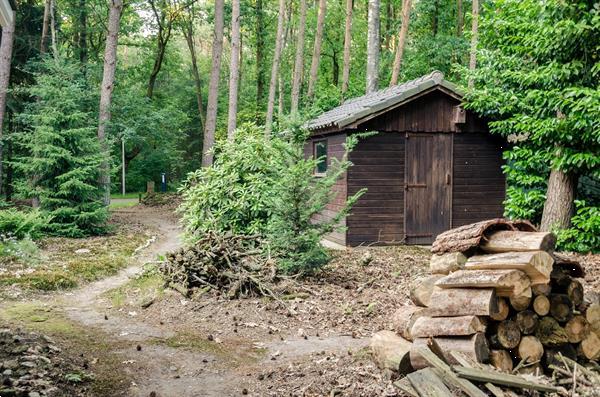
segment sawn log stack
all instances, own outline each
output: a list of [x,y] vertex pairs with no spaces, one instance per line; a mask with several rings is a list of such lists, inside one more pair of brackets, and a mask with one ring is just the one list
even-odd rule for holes
[[[459,365],[451,351],[458,352],[477,363],[488,363],[502,371],[534,374],[551,373],[557,362],[564,361],[563,357],[582,363],[600,359],[600,303],[587,300],[581,283],[577,278],[583,276],[583,270],[577,263],[565,260],[553,252],[556,239],[552,233],[535,232],[529,224],[487,221],[451,230],[440,235],[434,244],[429,276],[417,280],[410,292],[414,305],[399,308],[392,318],[393,328],[397,338],[413,342],[393,351],[394,358],[377,358],[377,362],[411,363],[411,370],[418,370],[431,365],[419,354],[425,346],[451,365]],[[386,349],[378,345],[376,355],[386,354]],[[386,340],[393,340],[388,333]]]

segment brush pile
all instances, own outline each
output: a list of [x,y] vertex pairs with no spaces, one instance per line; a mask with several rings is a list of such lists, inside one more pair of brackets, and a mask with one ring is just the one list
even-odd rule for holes
[[170,287],[174,288],[186,295],[190,295],[199,290],[206,291],[213,290],[225,294],[231,298],[254,296],[272,296],[271,284],[276,280],[276,269],[274,261],[264,255],[263,243],[261,239],[256,236],[248,236],[208,232],[192,246],[182,248],[172,253],[167,254],[166,261],[162,263],[160,270],[165,276]]
[[[501,385],[510,386],[512,382],[521,382],[512,378],[502,378],[502,374],[550,375],[556,380],[555,386],[576,385],[586,391],[597,379],[597,362],[600,358],[600,305],[595,294],[584,295],[584,288],[578,279],[585,274],[579,264],[565,259],[553,252],[556,237],[550,233],[537,232],[527,223],[513,223],[503,220],[490,220],[450,230],[438,236],[432,247],[433,254],[430,264],[431,275],[419,279],[410,289],[411,298],[415,306],[405,306],[398,309],[392,319],[394,332],[382,331],[374,336],[372,343],[374,355],[380,366],[406,373],[431,367],[436,357],[425,357],[422,351],[432,352],[445,363],[461,367],[451,373],[458,376],[483,381],[489,377],[506,380]],[[545,385],[539,390],[550,391]],[[527,388],[527,383],[523,382],[522,387]],[[592,391],[600,393],[600,388]]]

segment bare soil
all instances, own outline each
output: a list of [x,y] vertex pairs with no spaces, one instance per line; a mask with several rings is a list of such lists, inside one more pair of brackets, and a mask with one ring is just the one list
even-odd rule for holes
[[[396,308],[409,302],[408,287],[413,279],[427,272],[429,253],[426,248],[412,247],[361,248],[332,252],[333,262],[317,275],[295,283],[284,300],[286,307],[270,299],[252,299],[230,300],[217,294],[209,293],[189,299],[172,290],[165,290],[159,276],[142,265],[154,262],[167,251],[175,249],[180,243],[177,219],[167,207],[134,206],[119,209],[115,214],[114,221],[150,235],[148,246],[138,250],[126,269],[117,275],[87,285],[76,291],[43,297],[43,305],[51,305],[53,312],[81,332],[102,341],[104,352],[81,347],[90,371],[99,379],[111,379],[107,371],[118,375],[115,387],[90,387],[84,395],[141,396],[400,396],[388,376],[373,365],[366,347],[371,333],[390,327],[390,316]],[[599,263],[597,255],[584,257],[588,273],[586,289],[598,290]],[[58,340],[70,350],[79,345],[69,346],[69,337]],[[13,321],[22,325],[22,317],[12,316]]]

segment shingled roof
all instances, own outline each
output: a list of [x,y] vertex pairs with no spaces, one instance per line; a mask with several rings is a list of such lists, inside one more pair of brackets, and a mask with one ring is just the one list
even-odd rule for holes
[[449,91],[457,96],[462,97],[462,91],[454,84],[445,80],[442,72],[434,71],[429,74],[402,84],[390,87],[359,97],[348,100],[341,105],[324,113],[318,117],[312,120],[307,123],[307,128],[312,131],[334,128],[338,129],[342,129],[366,117],[407,101],[416,96],[435,87],[442,87]]

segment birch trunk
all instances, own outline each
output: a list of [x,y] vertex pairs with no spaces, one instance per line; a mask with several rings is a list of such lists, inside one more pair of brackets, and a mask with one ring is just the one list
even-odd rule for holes
[[276,91],[278,79],[280,62],[283,44],[285,13],[286,12],[285,5],[285,0],[279,0],[279,5],[278,20],[276,38],[275,47],[272,66],[268,100],[265,127],[265,136],[268,140],[271,134]]
[[317,26],[310,70],[307,96],[310,100],[313,98],[318,75],[318,71],[320,62],[321,51],[326,12],[326,0],[319,0],[319,6],[317,22]]
[[342,84],[341,90],[342,96],[347,92],[349,83],[350,67],[350,59],[351,51],[352,35],[351,37],[352,29],[353,7],[353,0],[346,0],[346,16],[345,23],[344,46],[343,61]]
[[231,42],[231,56],[230,65],[229,88],[229,97],[228,120],[227,134],[230,141],[234,140],[236,126],[238,94],[240,59],[240,0],[232,0]]
[[114,78],[116,69],[118,37],[120,18],[123,6],[122,0],[111,0],[110,3],[108,23],[108,31],[106,39],[103,72],[103,78],[101,87],[99,111],[98,139],[104,153],[104,159],[100,166],[100,184],[104,191],[103,201],[106,206],[110,203],[110,168],[108,158],[109,153],[106,138],[106,127],[111,117],[110,110],[112,94],[114,86]]
[[380,41],[380,0],[369,0],[368,5],[368,29],[367,52],[366,88],[366,93],[368,94],[373,92],[378,89]]
[[574,195],[577,179],[571,175],[562,171],[552,169],[550,174],[540,228],[541,231],[550,231],[554,228],[563,229],[570,226],[573,209]]
[[[476,67],[476,61],[478,38],[478,29],[479,7],[479,0],[472,0],[472,27],[471,40],[470,53],[469,70],[474,71]],[[468,82],[469,88],[473,88],[474,84],[473,78],[471,77]]]
[[2,27],[2,34],[0,46],[0,193],[3,189],[3,146],[2,142],[4,119],[6,112],[7,92],[9,87],[11,63],[13,47],[16,15],[13,11],[12,25]]
[[51,0],[46,0],[45,2],[43,19],[42,32],[40,46],[40,53],[44,55],[47,50],[47,46],[49,25],[50,16]]
[[396,49],[390,85],[391,86],[398,84],[399,72],[400,72],[404,49],[409,26],[410,18],[411,0],[404,0],[402,8],[402,23],[401,28],[399,33],[398,42]]
[[[306,0],[300,0],[300,13],[299,17],[295,59],[292,89],[291,100],[291,115],[297,115],[298,113],[302,80],[304,69],[304,53],[306,21],[306,17],[307,7]],[[347,0],[351,2],[353,0]]]
[[206,120],[203,145],[202,167],[210,167],[213,163],[213,155],[212,151],[215,140],[215,135],[217,111],[218,99],[218,91],[220,72],[223,44],[224,16],[224,0],[215,0],[215,12],[214,31],[212,51],[212,63],[206,114]]

